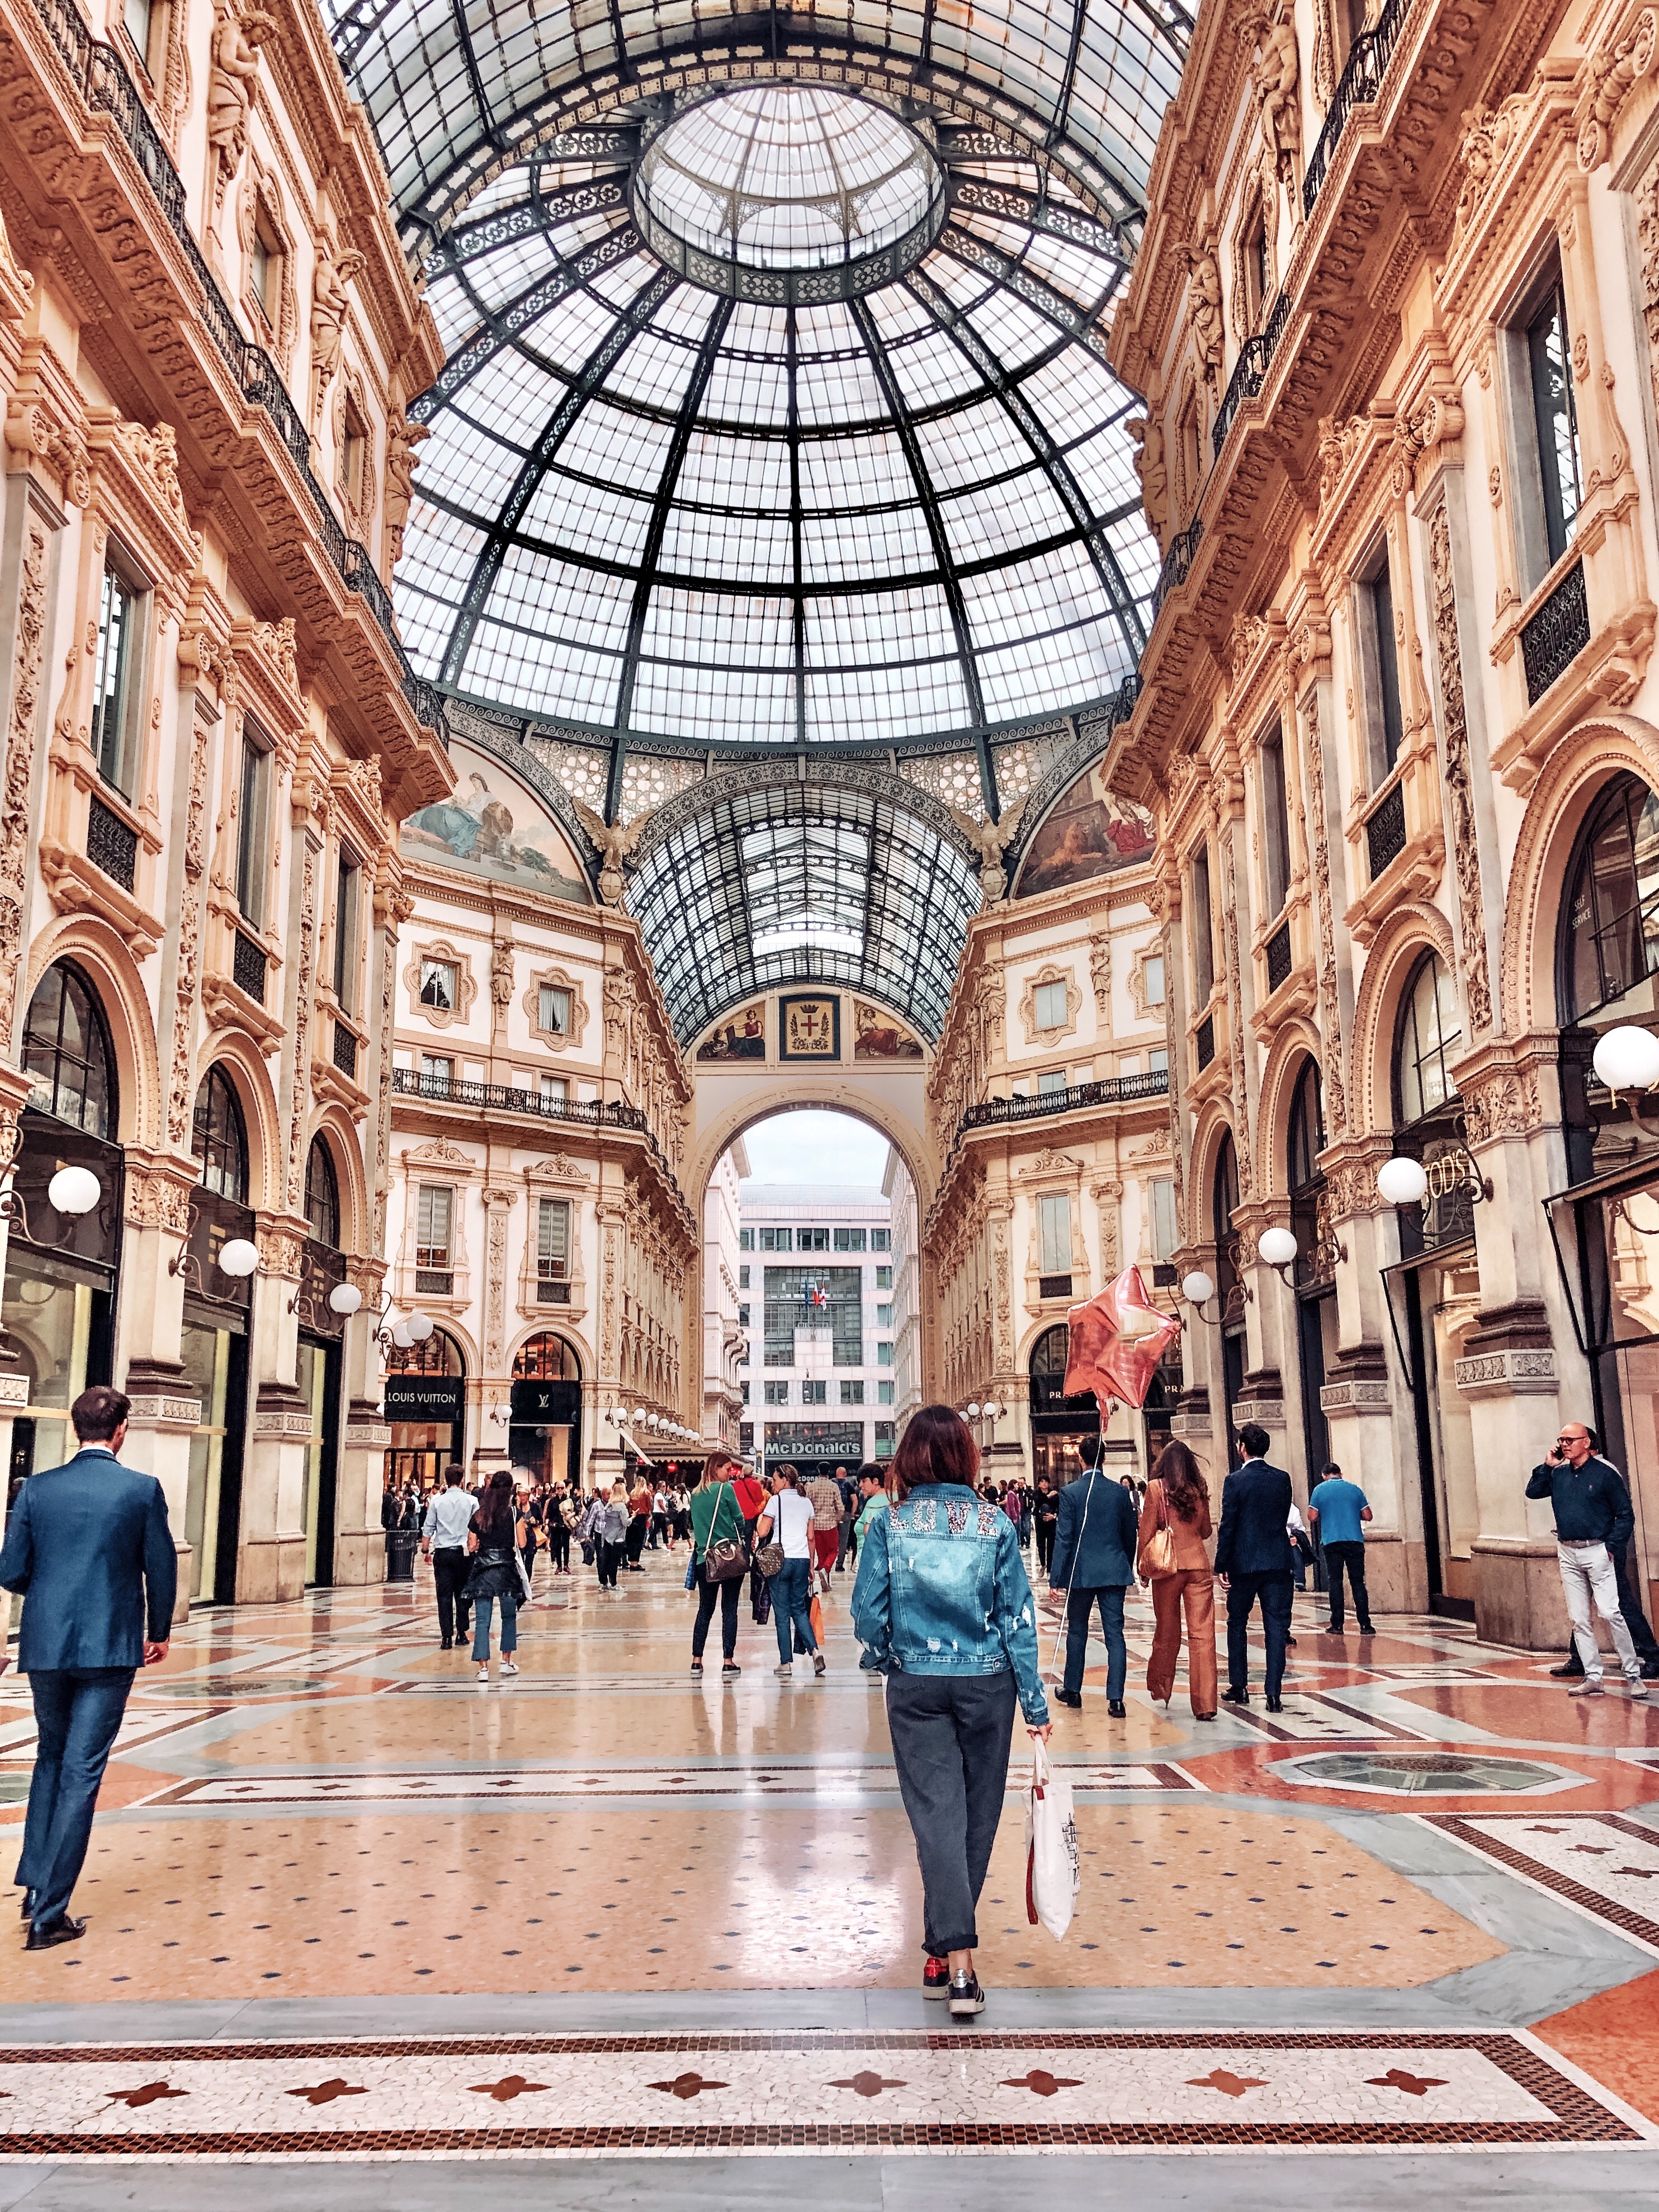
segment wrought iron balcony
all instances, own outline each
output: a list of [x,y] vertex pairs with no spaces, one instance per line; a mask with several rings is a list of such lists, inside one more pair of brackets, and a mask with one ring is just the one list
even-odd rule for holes
[[605,1101],[544,1097],[526,1089],[440,1076],[424,1076],[417,1069],[393,1066],[391,1084],[394,1095],[442,1105],[453,1105],[502,1112],[601,1131],[625,1131],[641,1136],[669,1182],[678,1190],[678,1182],[642,1109],[621,1100]]
[[1386,0],[1376,26],[1355,38],[1304,175],[1303,188],[1304,216],[1310,216],[1351,114],[1358,106],[1375,104],[1413,0]]
[[1186,581],[1203,533],[1202,520],[1195,516],[1188,526],[1173,540],[1163,561],[1153,596],[1152,612],[1154,621],[1169,592]]
[[238,988],[261,1006],[264,1003],[267,971],[267,957],[263,949],[252,939],[239,930],[234,933],[232,961],[232,980]]
[[1195,1053],[1197,1070],[1201,1073],[1213,1061],[1216,1053],[1215,1024],[1213,1014],[1207,1014],[1198,1026],[1195,1035]]
[[390,599],[364,545],[348,538],[313,469],[311,437],[267,350],[247,339],[200,249],[187,217],[185,186],[126,68],[114,49],[94,40],[72,0],[34,0],[35,10],[87,106],[112,117],[182,250],[196,287],[203,320],[245,397],[265,410],[301,477],[317,512],[320,540],[346,587],[365,599],[402,672],[401,690],[420,722],[448,743],[447,720],[438,692],[409,665],[396,628]]
[[128,893],[135,891],[138,835],[94,793],[89,797],[86,856],[96,868]]
[[1520,637],[1528,705],[1537,702],[1590,641],[1590,631],[1583,566],[1582,561],[1574,564],[1522,629]]
[[1167,1096],[1170,1084],[1167,1068],[1080,1084],[1024,1096],[988,1099],[967,1109],[958,1126],[957,1138],[973,1130],[1047,1118],[1085,1108],[1138,1102]]
[[337,1019],[333,1026],[332,1059],[335,1066],[348,1080],[356,1081],[359,1045],[356,1036],[343,1023]]
[[1293,964],[1291,921],[1287,917],[1270,938],[1266,947],[1266,970],[1269,994],[1275,991],[1290,977]]
[[1218,461],[1239,408],[1246,399],[1258,396],[1266,380],[1276,349],[1289,318],[1291,301],[1288,293],[1281,292],[1263,331],[1249,340],[1241,349],[1212,431],[1212,453]]
[[1374,884],[1394,860],[1406,848],[1407,834],[1403,782],[1397,781],[1364,821],[1370,878]]

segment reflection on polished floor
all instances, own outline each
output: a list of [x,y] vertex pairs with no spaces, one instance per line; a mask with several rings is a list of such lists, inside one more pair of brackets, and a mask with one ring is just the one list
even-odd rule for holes
[[[650,1555],[615,1597],[541,1568],[515,1679],[480,1687],[467,1655],[440,1651],[426,1581],[266,1609],[199,1613],[134,1696],[76,1905],[92,1918],[82,1944],[9,1960],[0,2036],[0,2204],[94,2203],[107,2157],[125,2158],[141,2203],[187,2201],[192,2161],[232,2158],[259,2169],[262,2202],[365,2203],[375,2160],[489,2158],[492,2192],[520,2159],[573,2203],[588,2159],[690,2159],[699,2198],[750,2188],[763,2153],[887,2161],[933,2149],[1011,2159],[1113,2151],[1364,2154],[1381,2189],[1425,2154],[1467,2153],[1471,2190],[1548,2188],[1553,2152],[1576,2145],[1575,2202],[1621,2202],[1659,2166],[1659,1717],[1620,1698],[1568,1701],[1543,1658],[1484,1646],[1458,1624],[1396,1618],[1375,1639],[1322,1636],[1304,1601],[1284,1713],[1253,1706],[1204,1728],[1131,1692],[1127,1721],[1110,1721],[1097,1669],[1055,1737],[1077,1785],[1084,1890],[1064,1946],[1030,1925],[1024,1911],[1018,1754],[981,1917],[981,1970],[994,1995],[981,2026],[952,2036],[919,1996],[920,1888],[875,1681],[858,1672],[841,1583],[827,1603],[830,1674],[779,1685],[772,1632],[744,1623],[738,1684],[690,1680],[683,1556]],[[19,1820],[32,1738],[25,1685],[0,1684],[0,1820]],[[1144,1661],[1151,1611],[1131,1598],[1131,1652]]]

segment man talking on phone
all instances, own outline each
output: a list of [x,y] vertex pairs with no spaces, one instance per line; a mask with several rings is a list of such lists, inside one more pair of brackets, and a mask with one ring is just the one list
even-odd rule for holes
[[1583,1664],[1583,1680],[1571,1685],[1569,1695],[1602,1696],[1603,1663],[1591,1617],[1591,1604],[1607,1625],[1632,1698],[1648,1694],[1632,1636],[1620,1608],[1613,1560],[1624,1550],[1633,1531],[1633,1510],[1629,1493],[1616,1468],[1595,1455],[1593,1434],[1583,1424],[1565,1423],[1545,1462],[1534,1468],[1525,1493],[1529,1499],[1550,1498],[1556,1525],[1559,1566],[1575,1647]]

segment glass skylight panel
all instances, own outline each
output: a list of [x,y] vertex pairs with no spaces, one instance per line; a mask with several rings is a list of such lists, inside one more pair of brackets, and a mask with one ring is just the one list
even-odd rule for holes
[[611,488],[569,476],[556,468],[549,471],[539,483],[520,526],[521,535],[568,552],[591,554],[624,564],[635,562],[650,525],[652,508],[648,499],[640,495],[624,498]]
[[917,490],[896,429],[854,436],[801,438],[799,447],[802,505],[810,513],[834,514],[885,501],[915,502]]
[[673,436],[673,422],[651,418],[595,399],[583,411],[560,448],[557,465],[571,473],[582,475],[602,485],[613,485],[622,491],[655,495]]
[[723,506],[734,513],[728,526],[735,532],[747,527],[747,516],[787,514],[791,485],[788,442],[781,436],[740,438],[698,430],[689,439],[676,489],[677,497],[684,502]]
[[650,329],[639,335],[622,353],[606,380],[606,390],[619,398],[636,400],[642,406],[671,412],[677,411],[694,374],[696,357],[694,352],[679,340],[666,340]]
[[629,720],[634,730],[701,744],[775,743],[794,725],[793,678],[641,661]]
[[570,258],[568,248],[562,247],[557,257],[544,234],[508,240],[489,252],[472,258],[465,265],[465,279],[485,317],[493,316],[533,287],[557,273],[561,261]]
[[520,466],[520,457],[452,410],[444,411],[434,426],[433,434],[421,449],[418,481],[423,492],[432,497],[443,497],[470,512],[490,513],[498,508]]
[[787,371],[783,362],[737,356],[723,350],[711,372],[699,412],[703,422],[784,425],[787,422],[788,403]]
[[787,517],[746,517],[738,524],[716,511],[680,505],[670,510],[659,562],[660,570],[668,574],[703,574],[713,579],[775,586],[787,584],[793,580],[793,538]]
[[1106,515],[1131,501],[1139,504],[1142,494],[1133,465],[1133,446],[1119,418],[1066,448],[1066,459],[1097,514]]
[[1034,560],[1011,563],[994,570],[963,576],[961,587],[976,647],[981,652],[1018,639],[1035,637],[1080,617],[1109,618],[1109,605],[1086,550],[1075,543]]
[[1024,475],[1000,484],[993,496],[971,490],[941,501],[942,516],[955,557],[959,564],[978,562],[1075,530],[1076,526],[1044,471],[1035,464]]
[[631,580],[515,546],[508,546],[486,611],[491,617],[582,645],[621,651],[627,641],[633,592]]
[[922,510],[915,507],[836,517],[805,517],[801,532],[802,580],[809,584],[847,580],[883,580],[896,576],[927,574],[939,567]]
[[457,412],[471,418],[509,444],[527,453],[566,387],[563,381],[515,346],[499,349],[434,422],[434,434],[444,413]]
[[906,404],[912,410],[925,410],[983,388],[984,377],[945,331],[936,329],[924,337],[910,340],[889,350],[888,358]]
[[869,836],[863,829],[840,823],[807,823],[757,828],[743,836],[740,851],[754,951],[757,959],[808,946],[853,954],[862,952],[871,860]]

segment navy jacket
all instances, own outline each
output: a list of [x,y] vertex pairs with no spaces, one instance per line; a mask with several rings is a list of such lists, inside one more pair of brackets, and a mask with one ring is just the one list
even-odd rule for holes
[[1216,1574],[1291,1573],[1291,1550],[1285,1527],[1293,1498],[1290,1475],[1261,1460],[1249,1461],[1224,1478],[1222,1494],[1222,1511],[1214,1562]]
[[1095,1469],[1063,1486],[1059,1494],[1056,1535],[1050,1574],[1052,1589],[1125,1587],[1134,1580],[1138,1524],[1138,1504],[1115,1478]]
[[1601,1540],[1615,1554],[1623,1554],[1634,1530],[1634,1515],[1630,1494],[1621,1476],[1608,1462],[1592,1453],[1577,1471],[1569,1464],[1542,1463],[1534,1468],[1525,1493],[1529,1499],[1551,1498],[1558,1535],[1565,1540]]
[[18,1661],[24,1672],[142,1667],[144,1643],[169,1639],[176,1592],[177,1558],[161,1484],[153,1477],[126,1468],[106,1451],[83,1449],[66,1465],[31,1475],[18,1495],[0,1552],[0,1587],[25,1595]]

